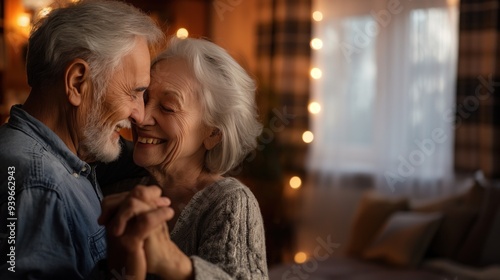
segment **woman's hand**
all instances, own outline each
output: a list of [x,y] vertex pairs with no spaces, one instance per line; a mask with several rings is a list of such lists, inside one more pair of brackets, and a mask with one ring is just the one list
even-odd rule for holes
[[180,280],[189,279],[193,279],[193,267],[191,259],[183,253],[171,239],[169,233],[167,225],[165,223],[163,227],[155,229],[153,233],[145,240],[144,247],[147,263],[147,272],[155,274],[165,279]]
[[140,279],[144,279],[146,275],[147,266],[146,262],[145,241],[150,235],[156,231],[161,230],[166,226],[166,222],[172,218],[174,213],[170,206],[170,201],[166,198],[161,198],[161,190],[157,187],[152,187],[138,186],[130,192],[113,195],[105,198],[102,203],[102,213],[97,222],[106,226],[108,241],[108,267],[110,271],[114,270],[118,273],[136,277]]

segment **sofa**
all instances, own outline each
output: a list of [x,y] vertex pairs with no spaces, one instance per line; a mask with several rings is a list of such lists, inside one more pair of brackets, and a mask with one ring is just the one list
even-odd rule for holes
[[490,280],[500,280],[500,183],[487,182],[479,171],[465,190],[443,198],[424,201],[414,201],[406,197],[389,198],[370,193],[363,196],[356,210],[349,235],[349,239],[341,255],[319,256],[311,256],[307,262],[300,264],[283,264],[270,269],[270,279],[408,279],[465,280],[469,279]]

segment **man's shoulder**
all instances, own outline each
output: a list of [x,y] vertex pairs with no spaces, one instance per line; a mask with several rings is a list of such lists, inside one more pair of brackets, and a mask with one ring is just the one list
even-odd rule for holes
[[[11,179],[15,179],[16,185],[16,189],[20,191],[25,188],[33,186],[41,186],[52,189],[57,185],[56,178],[60,176],[61,172],[67,172],[59,159],[45,149],[42,144],[22,132],[13,129],[6,131],[3,126],[0,130],[0,172],[11,175]],[[4,192],[7,185],[8,176],[2,176],[0,179],[0,192]]]
[[21,163],[24,161],[31,161],[36,154],[42,154],[44,149],[41,144],[35,139],[24,132],[13,128],[8,126],[9,125],[5,125],[0,128],[0,158],[2,162],[12,162],[12,161]]
[[11,170],[14,169],[17,176],[28,176],[27,172],[28,172],[32,165],[32,161],[35,160],[33,152],[38,145],[37,145],[36,141],[24,133],[15,129],[12,129],[5,125],[0,128],[0,167],[2,167],[1,171],[7,172],[7,168]]
[[7,124],[5,124],[0,127],[0,159],[4,160],[8,160],[17,158],[21,159],[31,153],[37,144],[37,141],[23,131],[16,129],[12,127]]

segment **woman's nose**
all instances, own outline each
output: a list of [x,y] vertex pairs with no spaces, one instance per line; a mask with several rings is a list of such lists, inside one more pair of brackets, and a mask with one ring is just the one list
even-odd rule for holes
[[141,122],[141,123],[136,124],[140,127],[142,127],[154,125],[155,122],[153,117],[152,114],[152,109],[150,105],[149,107],[147,103],[144,109],[144,111],[143,118]]

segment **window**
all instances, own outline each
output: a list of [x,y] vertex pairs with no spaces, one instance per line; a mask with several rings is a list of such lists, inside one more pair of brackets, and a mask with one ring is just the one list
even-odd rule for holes
[[441,185],[452,176],[453,148],[453,121],[447,113],[453,109],[455,96],[456,62],[457,58],[458,10],[456,2],[443,0],[431,1],[361,0],[357,1],[315,0],[314,10],[322,13],[322,19],[313,21],[313,37],[322,41],[321,46],[313,45],[312,67],[320,69],[322,74],[320,78],[312,79],[311,86],[312,101],[318,102],[322,108],[319,113],[311,115],[311,126],[315,137],[309,152],[308,169],[324,177],[341,177],[347,174],[372,174],[378,187],[393,192],[412,192],[416,187]]

